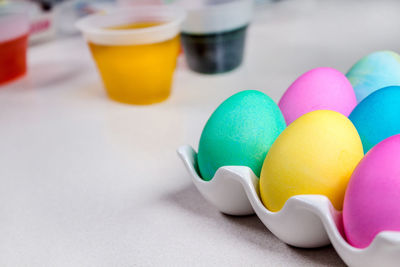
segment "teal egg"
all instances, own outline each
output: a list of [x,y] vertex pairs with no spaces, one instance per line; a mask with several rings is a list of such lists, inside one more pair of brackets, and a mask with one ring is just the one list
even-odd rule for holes
[[400,85],[400,57],[397,53],[390,51],[379,51],[370,54],[364,57],[351,67],[346,76],[352,85],[354,89],[358,103],[362,101],[366,97],[373,92],[381,88],[388,87],[386,86]]
[[389,137],[400,133],[400,86],[389,86],[375,91],[358,104],[349,116],[349,118],[355,126],[361,138],[365,154],[376,144]]
[[269,97],[260,91],[250,90],[246,90],[238,93],[228,98],[216,109],[207,122],[204,128],[200,139],[198,153],[198,165],[200,173],[203,179],[208,181],[212,179],[217,169],[223,166],[247,166],[251,168],[255,174],[259,177],[263,162],[271,146],[280,133],[284,130],[286,126],[284,118],[276,103]]

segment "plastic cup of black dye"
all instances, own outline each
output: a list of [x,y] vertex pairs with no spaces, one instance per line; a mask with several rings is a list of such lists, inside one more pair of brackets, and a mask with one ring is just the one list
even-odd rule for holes
[[253,0],[209,0],[207,1],[199,1],[195,7],[186,7],[188,15],[182,26],[181,40],[187,63],[190,69],[196,72],[207,74],[212,74],[228,72],[238,67],[242,63],[246,36],[246,32],[252,16]]

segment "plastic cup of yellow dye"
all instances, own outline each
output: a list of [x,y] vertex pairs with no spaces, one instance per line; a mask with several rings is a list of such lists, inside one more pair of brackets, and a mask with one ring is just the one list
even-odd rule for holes
[[111,99],[128,104],[150,104],[160,102],[168,98],[170,94],[175,67],[180,48],[179,36],[180,26],[185,17],[185,12],[178,7],[158,6],[142,6],[131,8],[117,9],[106,13],[90,15],[78,21],[77,26],[82,32],[87,41],[108,95]]

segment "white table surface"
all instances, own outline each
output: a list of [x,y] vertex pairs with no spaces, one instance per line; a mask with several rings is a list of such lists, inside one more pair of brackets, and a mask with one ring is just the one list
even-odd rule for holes
[[258,8],[253,25],[249,28],[245,64],[240,69],[224,75],[206,76],[189,72],[182,58],[179,62],[172,95],[165,103],[149,106],[131,106],[117,103],[107,99],[85,43],[78,37],[55,41],[29,48],[29,74],[24,79],[0,88],[0,266],[198,266],[207,265],[230,266],[265,266],[344,265],[332,247],[310,250],[289,247],[273,236],[255,216],[233,217],[222,215],[204,200],[191,183],[187,174],[175,151],[181,144],[192,144],[196,149],[202,128],[211,112],[226,98],[236,92],[246,89],[259,89],[277,101],[284,91],[297,76],[313,67],[330,66],[344,72],[360,57],[374,50],[387,49],[400,51],[400,1],[324,1],[288,0]]

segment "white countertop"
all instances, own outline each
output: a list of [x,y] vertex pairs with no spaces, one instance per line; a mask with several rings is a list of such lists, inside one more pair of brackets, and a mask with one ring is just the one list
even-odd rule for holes
[[131,106],[117,103],[107,99],[85,43],[80,37],[59,40],[32,47],[29,51],[29,75],[24,79],[0,88],[0,266],[196,266],[207,265],[230,266],[303,266],[344,265],[332,247],[310,250],[289,247],[273,236],[256,217],[232,217],[221,214],[203,199],[192,184],[175,151],[181,144],[192,144],[196,149],[202,128],[211,112],[226,98],[236,92],[246,89],[259,89],[277,101],[284,91],[297,76],[314,67],[329,66],[344,72],[360,57],[375,50],[387,49],[400,51],[400,1],[345,1],[287,0],[258,8],[255,20],[248,33],[245,64],[240,69],[224,75],[206,76],[189,72],[182,57],[176,72],[173,94],[165,103],[149,106]]

